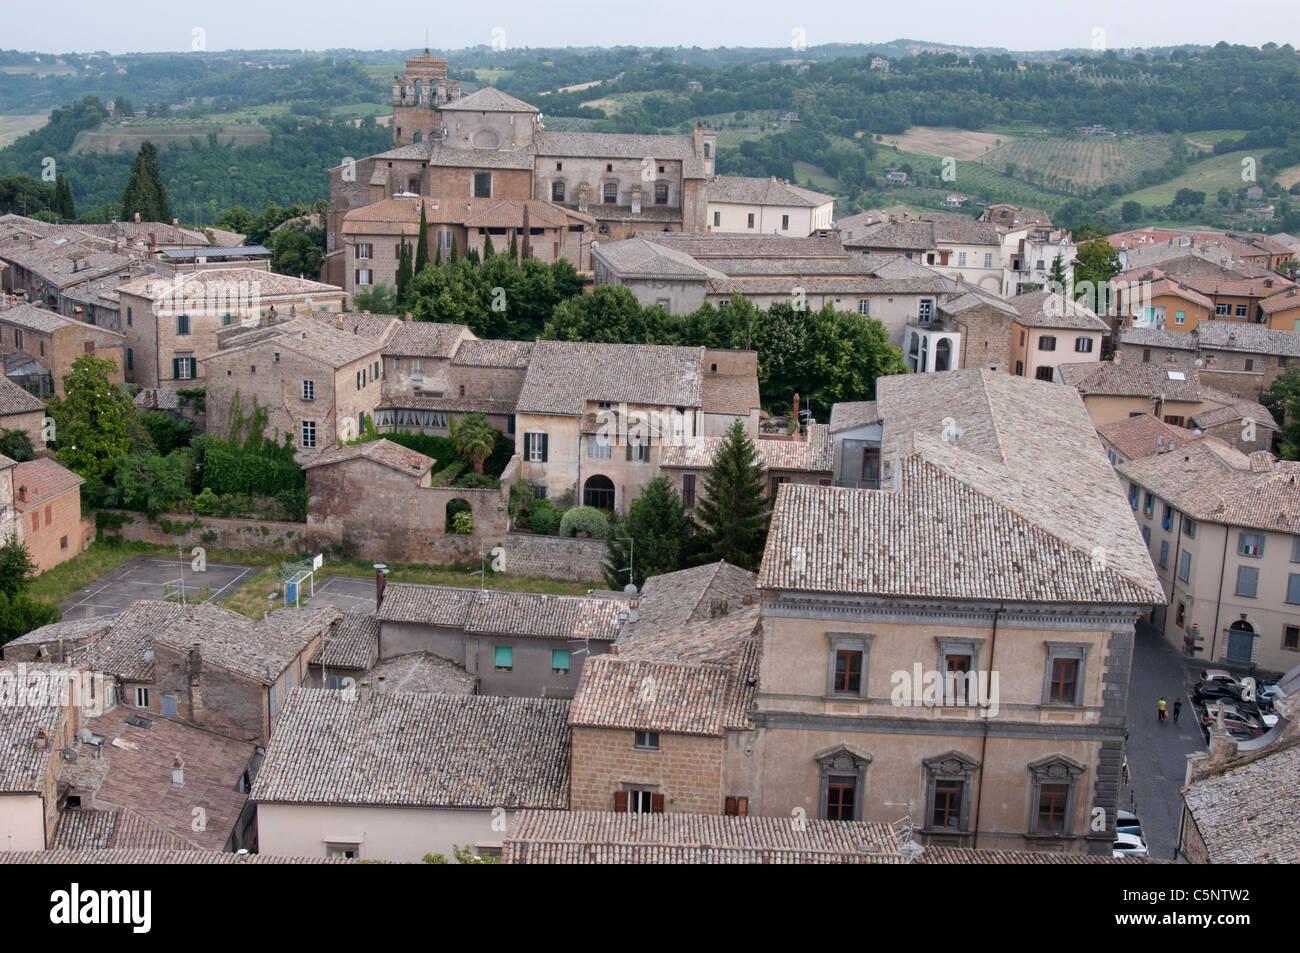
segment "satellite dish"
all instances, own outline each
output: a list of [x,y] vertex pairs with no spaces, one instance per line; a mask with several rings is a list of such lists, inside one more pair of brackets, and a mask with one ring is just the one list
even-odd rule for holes
[[81,743],[90,743],[94,736],[93,732],[88,728],[83,726],[76,731],[76,740]]
[[638,588],[636,585],[629,582],[624,588],[624,593],[630,596],[634,596],[638,594]]
[[147,650],[143,653],[143,661],[147,663],[153,663],[155,660],[155,652],[151,649]]

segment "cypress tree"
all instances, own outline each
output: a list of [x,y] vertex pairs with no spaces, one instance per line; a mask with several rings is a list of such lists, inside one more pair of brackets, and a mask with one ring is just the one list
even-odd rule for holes
[[441,266],[442,262],[441,245],[439,244],[435,250],[435,255],[434,264],[437,266]]
[[411,280],[413,276],[413,272],[411,248],[403,235],[399,253],[399,260],[396,278],[396,292],[399,305],[404,304]]
[[457,260],[457,244],[454,232],[451,236],[451,240],[449,252],[449,262],[454,264]]
[[419,274],[425,266],[429,264],[427,226],[427,222],[424,204],[421,200],[419,231],[413,265],[413,274]]
[[757,569],[763,554],[770,516],[765,488],[765,471],[757,448],[745,431],[743,422],[736,420],[720,443],[696,509],[697,515],[707,532],[709,559],[724,560],[745,569]]
[[515,230],[511,229],[510,235],[509,254],[510,260],[513,262],[518,263],[518,255],[517,234]]
[[74,200],[68,182],[60,172],[57,176],[52,205],[52,210],[66,222],[75,218]]
[[485,262],[494,255],[494,250],[490,234],[485,234],[482,258]]
[[147,140],[142,144],[132,165],[128,182],[121,199],[123,217],[129,219],[138,212],[143,221],[171,222],[172,217],[161,175],[157,151],[152,142]]

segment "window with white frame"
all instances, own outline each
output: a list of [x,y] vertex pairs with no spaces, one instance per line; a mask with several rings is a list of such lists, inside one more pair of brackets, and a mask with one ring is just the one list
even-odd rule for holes
[[608,435],[598,434],[591,434],[588,438],[588,456],[593,459],[611,459],[611,442]]
[[1258,558],[1264,556],[1265,538],[1263,533],[1241,532],[1239,536],[1238,547],[1238,554],[1240,555]]
[[301,446],[304,448],[314,448],[316,445],[316,425],[314,421],[306,420],[301,422]]
[[302,400],[307,401],[314,401],[314,380],[304,380],[300,383],[302,384]]

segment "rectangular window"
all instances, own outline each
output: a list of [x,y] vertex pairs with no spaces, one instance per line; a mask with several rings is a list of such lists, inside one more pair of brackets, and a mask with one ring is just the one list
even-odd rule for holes
[[781,228],[783,231],[789,229],[789,215],[783,215]]
[[1226,304],[1215,304],[1215,312],[1216,316],[1230,316],[1230,305]]
[[1283,648],[1290,650],[1300,650],[1300,626],[1296,626],[1286,625],[1284,629]]
[[1247,317],[1248,313],[1248,306],[1244,304],[1236,304],[1235,315],[1237,317]]
[[368,269],[357,269],[355,272],[355,284],[360,285],[368,285],[372,284],[372,271]]
[[569,650],[560,650],[556,649],[552,651],[552,668],[553,674],[569,674],[571,667],[571,656]]
[[1092,353],[1094,342],[1092,338],[1088,337],[1077,337],[1075,343],[1075,351],[1078,353]]
[[720,226],[720,212],[716,210],[713,214],[713,226],[716,227]]
[[1169,544],[1168,540],[1162,540],[1161,543],[1159,555],[1159,564],[1160,568],[1167,568],[1169,553]]
[[659,733],[650,731],[635,731],[634,748],[645,750],[659,750]]
[[985,253],[984,258],[984,265],[983,267],[987,269],[993,266],[993,253]]
[[314,421],[302,421],[301,426],[301,446],[304,448],[314,448],[316,445],[316,426]]
[[525,433],[525,455],[530,462],[540,463],[547,462],[547,435],[543,433]]
[[1257,567],[1238,566],[1235,595],[1254,599],[1257,594],[1259,571]]
[[1166,531],[1170,531],[1172,526],[1172,519],[1173,513],[1171,505],[1167,503],[1163,504],[1162,523],[1162,528]]
[[1185,311],[1180,310],[1175,312],[1175,325],[1184,325],[1186,316]]
[[1293,542],[1290,562],[1295,563],[1300,563],[1300,536],[1292,540]]
[[962,801],[965,783],[961,780],[941,779],[934,782],[934,805],[931,821],[931,828],[960,830]]
[[149,706],[149,688],[136,686],[135,691],[135,707],[147,709]]
[[1041,381],[1052,382],[1054,377],[1055,368],[1050,366],[1041,366],[1036,369],[1036,379]]
[[1066,810],[1069,794],[1069,785],[1058,783],[1044,784],[1040,785],[1037,825],[1037,833],[1064,833],[1066,826]]
[[356,258],[360,260],[370,259],[372,256],[372,245],[369,243],[359,243],[355,246],[356,250]]
[[1143,515],[1149,519],[1153,516],[1154,504],[1154,495],[1149,491],[1145,493],[1143,509]]
[[962,251],[958,253],[958,267],[966,267],[967,263],[967,252]]
[[509,646],[494,646],[494,666],[495,670],[508,672],[513,670],[513,648]]
[[185,314],[176,315],[177,335],[186,335],[190,334],[190,322],[189,315]]
[[1300,574],[1288,574],[1288,581],[1286,599],[1286,603],[1300,605]]
[[1196,535],[1196,524],[1194,520],[1184,515],[1183,518],[1183,531],[1189,539],[1195,539]]
[[1129,500],[1131,509],[1136,510],[1138,505],[1139,493],[1139,489],[1137,485],[1131,482],[1129,486]]
[[836,652],[835,661],[834,690],[835,694],[846,694],[859,695],[861,691],[862,659],[864,654],[860,651],[842,650]]
[[655,205],[664,205],[668,203],[669,190],[667,184],[656,184],[655,189]]
[[921,299],[918,303],[918,320],[922,323],[928,323],[933,319],[934,299]]
[[1049,698],[1053,702],[1071,704],[1076,704],[1076,692],[1079,663],[1079,659],[1069,658],[1054,658],[1053,662]]
[[605,435],[594,434],[589,436],[588,441],[588,456],[592,459],[611,459],[611,445],[609,437]]
[[1038,350],[1043,351],[1054,351],[1056,347],[1056,337],[1049,335],[1043,335],[1038,340]]
[[747,218],[747,228],[751,229],[755,227],[755,213],[748,213]]
[[565,194],[566,184],[563,182],[552,182],[552,202],[559,203],[563,203],[565,199]]
[[173,366],[174,378],[179,380],[192,379],[195,377],[195,358],[192,356],[178,356],[173,359]]
[[355,844],[333,843],[327,843],[326,848],[326,858],[359,859],[359,845]]
[[603,196],[604,204],[616,204],[618,195],[618,187],[617,183],[605,183],[603,186]]
[[1180,553],[1179,571],[1178,574],[1180,580],[1184,582],[1188,582],[1190,578],[1191,562],[1191,554],[1185,550]]
[[1151,531],[1149,526],[1143,526],[1141,529],[1141,533],[1145,544],[1149,546],[1151,537]]
[[132,308],[128,306],[127,311],[127,326],[132,326],[133,322]]
[[1264,534],[1244,532],[1239,534],[1238,554],[1253,557],[1263,557],[1265,544]]
[[682,496],[683,506],[688,509],[696,507],[696,474],[686,474],[683,476],[682,491]]
[[314,381],[310,380],[302,380],[302,400],[307,401],[314,401]]
[[126,352],[126,370],[133,370],[133,349],[127,347]]
[[853,776],[833,776],[828,777],[827,790],[826,819],[831,820],[854,820],[855,816],[854,811],[857,778]]
[[475,172],[473,180],[473,197],[480,198],[491,198],[491,173],[481,172]]

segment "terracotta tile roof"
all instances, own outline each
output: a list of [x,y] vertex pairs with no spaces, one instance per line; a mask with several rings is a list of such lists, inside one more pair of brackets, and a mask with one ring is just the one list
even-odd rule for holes
[[390,355],[437,358],[451,358],[462,341],[471,336],[468,328],[463,325],[420,321],[402,321],[385,344],[385,353]]
[[[147,828],[159,828],[192,847],[215,851],[224,850],[248,797],[237,788],[257,746],[171,719],[150,715],[151,728],[130,725],[127,720],[136,712],[122,705],[106,714],[87,720],[85,726],[105,739],[99,755],[110,766],[94,797],[97,807],[123,808],[143,819],[143,823],[133,823],[121,833],[137,839],[134,843],[110,843],[122,847],[173,847]],[[173,787],[172,762],[179,753],[184,765],[184,787]],[[193,806],[202,804],[207,819],[202,831],[193,830]],[[89,746],[81,744],[80,757],[90,758]],[[119,739],[132,747],[115,746],[113,742]]]
[[1190,276],[1181,278],[1182,283],[1204,295],[1217,296],[1268,297],[1277,294],[1280,289],[1293,287],[1293,283],[1282,276],[1270,272],[1260,277],[1239,279]]
[[0,415],[20,414],[31,413],[44,410],[44,402],[40,399],[15,383],[7,377],[0,375]]
[[814,237],[798,238],[772,235],[754,236],[727,234],[715,235],[681,232],[653,232],[638,236],[660,247],[678,251],[709,266],[725,271],[732,266],[720,264],[725,260],[735,260],[744,267],[751,267],[754,259],[773,259],[792,260],[826,258],[843,260],[849,257],[837,237]]
[[634,237],[624,240],[600,244],[593,252],[593,256],[622,278],[695,280],[700,281],[710,277],[723,278],[725,274],[710,265],[698,261],[685,251],[667,247],[643,237]]
[[[0,793],[36,793],[41,792],[51,756],[56,756],[57,731],[63,716],[61,708],[56,705],[38,706],[30,704],[22,705],[10,703],[0,706]],[[0,663],[0,679],[10,682],[7,691],[12,692],[15,681],[30,665],[19,671],[14,663]],[[35,742],[39,731],[44,731],[49,740],[43,749],[38,749]],[[64,669],[71,674],[73,669]]]
[[92,670],[113,675],[117,678],[132,681],[151,681],[153,677],[153,637],[182,614],[181,604],[156,600],[139,600],[119,614],[114,622],[102,636],[89,642],[86,648],[86,661]]
[[1162,278],[1152,282],[1147,292],[1150,298],[1154,298],[1164,295],[1170,295],[1181,298],[1213,311],[1214,307],[1213,300],[1178,280],[1167,278]]
[[1083,404],[1073,390],[981,369],[934,375],[897,375],[877,381],[879,407],[884,421],[882,451],[894,459],[897,489],[865,490],[785,484],[780,489],[760,573],[760,588],[920,597],[998,599],[1147,605],[1165,599],[1148,553],[1136,531],[1126,497],[1112,473]]
[[520,112],[537,113],[538,109],[519,99],[490,86],[481,89],[457,99],[451,100],[440,106],[442,111]]
[[1222,405],[1215,407],[1209,407],[1198,411],[1189,418],[1191,424],[1195,427],[1206,429],[1231,422],[1249,420],[1253,421],[1257,427],[1278,430],[1279,426],[1268,410],[1261,404],[1240,398],[1212,388],[1205,388],[1205,398]]
[[607,401],[650,406],[699,408],[702,403],[702,348],[649,345],[538,341],[533,350],[523,387],[517,402],[517,412],[579,416],[584,414],[588,401]]
[[103,633],[113,624],[117,616],[102,615],[73,619],[67,619],[38,628],[5,643],[4,648],[28,645],[55,644],[62,640],[68,650],[83,643],[92,637]]
[[881,419],[877,403],[873,401],[861,401],[859,402],[840,402],[832,405],[828,427],[831,434],[879,423]]
[[646,635],[670,630],[690,622],[710,619],[714,603],[726,603],[729,611],[740,609],[747,595],[753,603],[757,601],[757,574],[722,561],[646,578],[636,612],[636,619],[625,626],[622,638],[631,641]]
[[1277,461],[1267,454],[1247,456],[1216,441],[1201,440],[1177,452],[1128,461],[1116,468],[1122,476],[1150,490],[1193,518],[1203,521],[1300,535],[1300,464],[1293,461]]
[[377,689],[379,676],[383,675],[386,692],[429,692],[447,695],[468,695],[476,693],[478,678],[466,671],[464,667],[428,652],[418,652],[383,659],[371,667],[358,681],[365,681]]
[[[1285,356],[1300,356],[1300,335],[1293,331],[1270,329],[1261,324],[1214,321],[1205,321],[1198,324],[1195,334],[1195,340],[1202,348]],[[1300,296],[1295,301],[1300,305]]]
[[800,207],[817,207],[834,202],[834,196],[816,192],[773,177],[751,177],[720,175],[709,180],[705,190],[709,202]]
[[876,822],[807,820],[798,831],[785,817],[702,815],[673,813],[647,814],[577,811],[527,811],[515,816],[503,842],[502,863],[547,863],[654,864],[663,863],[724,864],[747,863],[904,863],[902,855],[881,849],[894,842],[888,826]]
[[320,625],[298,619],[291,626],[251,620],[235,612],[206,603],[181,606],[181,611],[161,630],[153,634],[153,643],[184,652],[193,645],[198,644],[204,666],[214,664],[246,677],[269,683],[274,682],[320,630]]
[[629,608],[626,601],[488,589],[465,589],[456,587],[405,583],[389,583],[386,588],[378,618],[382,621],[420,623],[461,628],[468,632],[548,639],[614,641],[623,625],[618,616]]
[[133,399],[134,406],[143,410],[175,410],[179,408],[180,400],[176,388],[142,388]]
[[[770,470],[788,470],[830,474],[833,470],[834,445],[827,424],[810,424],[805,439],[788,440],[776,438],[757,438],[754,443],[762,459],[764,467]],[[672,444],[662,450],[659,466],[666,468],[707,469],[711,467],[717,451],[724,439],[720,437],[697,437],[684,444]]]
[[284,803],[481,808],[567,808],[570,739],[567,700],[421,693],[387,693],[349,701],[338,691],[298,688],[288,693],[250,799],[258,803]]
[[1277,749],[1236,759],[1214,774],[1196,781],[1182,789],[1183,800],[1205,845],[1210,864],[1300,863],[1300,816],[1294,808],[1300,795],[1300,739],[1293,739]]
[[1098,434],[1104,441],[1112,446],[1126,459],[1138,459],[1184,447],[1197,439],[1191,430],[1169,424],[1150,414],[1143,413],[1122,420],[1104,424],[1097,427]]
[[527,367],[534,343],[526,341],[486,340],[474,338],[468,338],[461,341],[452,360],[453,365],[468,366],[523,368]]
[[386,439],[382,439],[325,450],[314,458],[300,464],[304,470],[320,466],[337,464],[359,459],[369,460],[413,476],[421,477],[432,469],[436,462],[434,458],[406,448]]
[[0,245],[0,259],[34,273],[51,286],[61,288],[124,271],[141,261],[138,257],[99,250],[90,242],[78,241],[63,234],[28,242],[6,242]]
[[0,852],[0,863],[17,864],[45,864],[68,865],[104,864],[109,865],[138,864],[161,865],[226,864],[356,864],[362,861],[337,857],[292,857],[264,854],[242,854],[229,852],[136,848],[85,850],[59,849],[40,851]]
[[332,624],[310,661],[314,664],[324,663],[328,668],[366,669],[376,660],[379,630],[378,620],[372,615],[344,611]]
[[1064,364],[1057,368],[1066,385],[1076,389],[1083,396],[1113,396],[1152,397],[1163,394],[1171,401],[1197,402],[1203,398],[1203,392],[1197,371],[1193,368],[1151,363],[1100,361],[1094,363]]
[[1156,347],[1194,351],[1197,346],[1197,336],[1189,332],[1167,329],[1128,327],[1119,330],[1119,344],[1147,347]]
[[1011,297],[1008,302],[1018,311],[1017,323],[1026,327],[1071,329],[1104,332],[1109,330],[1109,325],[1083,304],[1070,301],[1060,294],[1046,291],[1036,291]]
[[13,467],[14,507],[21,512],[45,503],[62,494],[78,487],[85,482],[83,478],[61,466],[49,457],[38,457],[32,460],[18,463]]
[[200,296],[207,300],[221,298],[231,287],[243,282],[253,287],[262,301],[269,304],[279,300],[312,296],[322,301],[345,296],[344,289],[312,280],[274,273],[253,268],[231,268],[179,273],[173,276],[155,275],[144,275],[119,286],[118,292],[130,294],[150,300],[166,299],[175,300]]
[[37,332],[47,334],[82,323],[37,304],[21,304],[16,307],[0,310],[0,322],[6,323]]
[[[378,359],[383,351],[384,338],[356,333],[314,318],[298,316],[275,326],[277,334],[242,343],[237,343],[199,360],[217,366],[239,359],[240,363],[251,349],[291,352],[328,367],[337,369],[353,363],[371,358]],[[395,332],[398,322],[392,319],[391,326]]]

